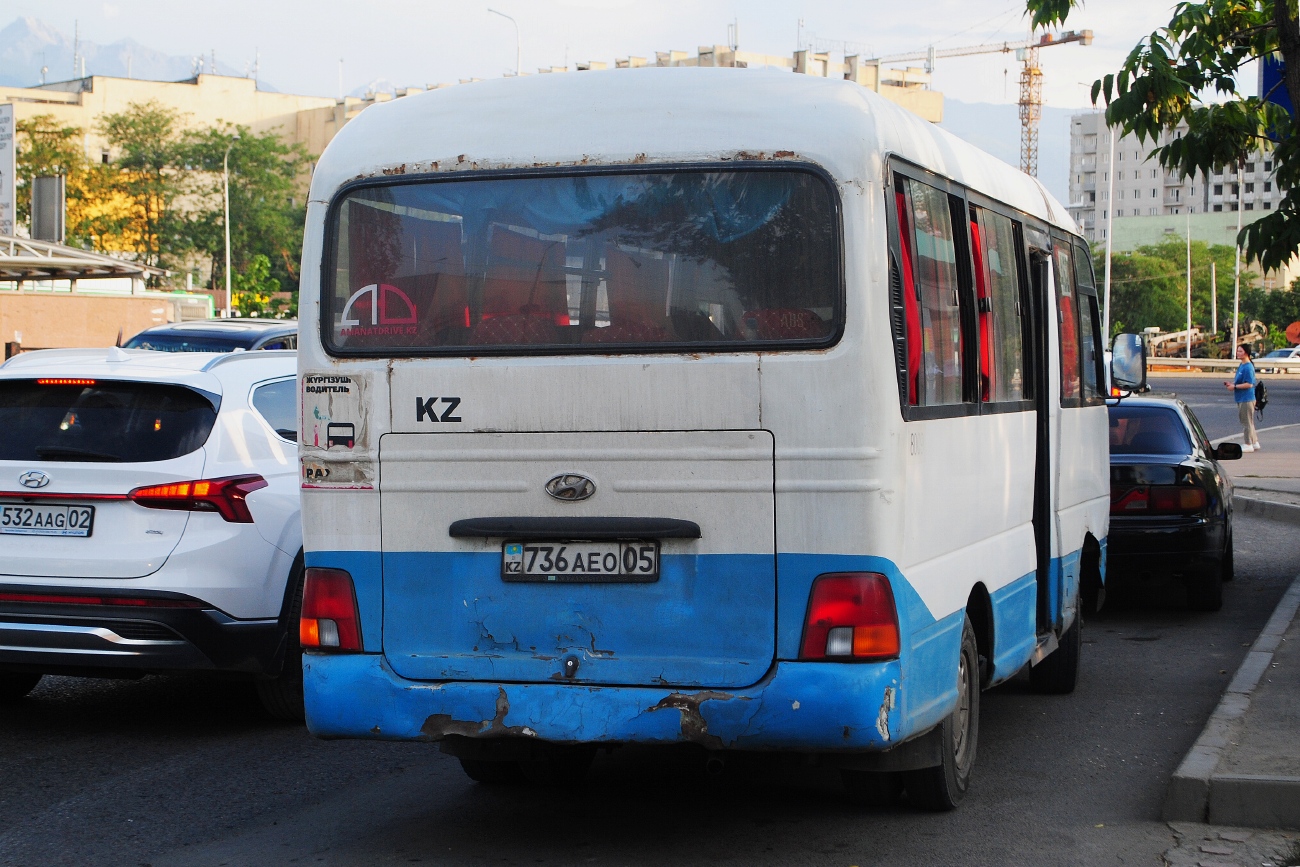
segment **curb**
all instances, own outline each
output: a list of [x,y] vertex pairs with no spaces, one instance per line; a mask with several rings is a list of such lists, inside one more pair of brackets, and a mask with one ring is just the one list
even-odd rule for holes
[[[1283,596],[1269,620],[1251,647],[1201,734],[1171,778],[1163,808],[1163,818],[1168,821],[1185,821],[1249,827],[1281,827],[1300,828],[1300,777],[1218,774],[1216,770],[1226,747],[1234,740],[1250,704],[1251,693],[1271,664],[1273,655],[1300,607],[1300,579],[1299,575]],[[1300,507],[1287,507],[1299,513]]]
[[1234,495],[1233,500],[1234,510],[1239,510],[1242,514],[1252,515],[1265,519],[1300,525],[1300,506],[1291,504],[1268,501]]

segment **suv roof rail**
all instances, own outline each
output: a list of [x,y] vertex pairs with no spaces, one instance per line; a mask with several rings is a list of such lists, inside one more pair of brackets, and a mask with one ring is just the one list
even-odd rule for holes
[[244,358],[291,357],[296,357],[297,351],[292,349],[282,350],[248,350],[241,349],[226,353],[211,360],[201,368],[205,373],[223,364],[230,363],[239,359]]

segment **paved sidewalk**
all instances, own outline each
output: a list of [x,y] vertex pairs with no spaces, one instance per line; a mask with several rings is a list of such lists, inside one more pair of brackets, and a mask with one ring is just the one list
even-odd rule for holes
[[[1251,648],[1201,734],[1171,779],[1163,812],[1180,838],[1180,846],[1165,855],[1168,864],[1208,865],[1300,863],[1300,836],[1295,833],[1244,831],[1242,827],[1300,830],[1300,616],[1300,579],[1298,575]],[[1296,525],[1295,542],[1300,546],[1300,424],[1259,429],[1262,451],[1245,454],[1241,460],[1222,463],[1236,485],[1235,508],[1240,512]]]

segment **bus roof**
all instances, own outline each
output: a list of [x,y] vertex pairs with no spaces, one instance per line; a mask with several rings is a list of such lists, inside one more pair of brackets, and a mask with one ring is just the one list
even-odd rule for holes
[[1039,182],[865,88],[849,82],[779,71],[720,68],[639,68],[490,80],[427,92],[372,106],[342,129],[323,154],[312,177],[311,200],[328,202],[340,186],[354,179],[469,170],[756,160],[810,161],[826,169],[842,185],[877,182],[881,177],[881,154],[891,153],[968,186],[1049,223],[1077,233],[1077,225]]

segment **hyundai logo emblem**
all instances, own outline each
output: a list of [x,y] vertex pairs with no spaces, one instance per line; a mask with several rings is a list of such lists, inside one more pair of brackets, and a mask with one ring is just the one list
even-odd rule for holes
[[544,487],[547,494],[555,499],[563,501],[578,501],[585,500],[593,496],[596,490],[595,482],[585,476],[578,474],[559,474],[547,481]]
[[47,486],[51,481],[50,477],[43,472],[35,470],[31,470],[21,474],[18,478],[20,484],[27,488],[35,489]]

